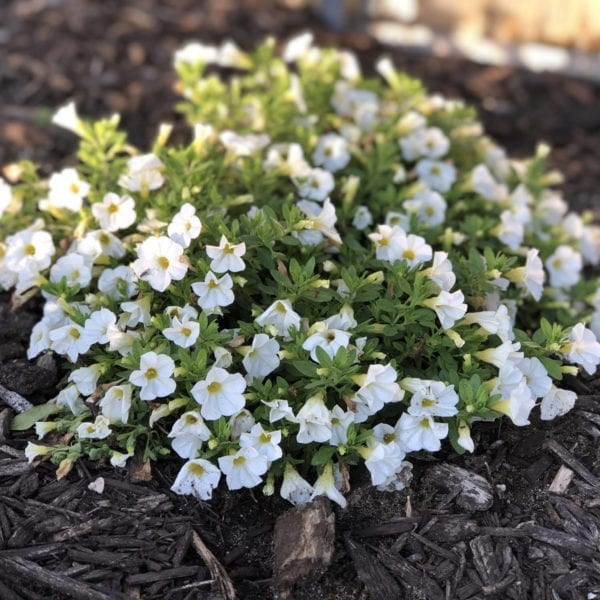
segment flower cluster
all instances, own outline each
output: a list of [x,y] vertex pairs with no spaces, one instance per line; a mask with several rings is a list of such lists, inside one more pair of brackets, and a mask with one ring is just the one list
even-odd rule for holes
[[572,409],[576,396],[560,384],[564,373],[594,372],[600,360],[600,295],[596,280],[583,278],[583,267],[600,263],[600,228],[570,210],[554,186],[561,179],[543,167],[548,148],[541,147],[531,160],[512,160],[483,133],[472,109],[458,101],[427,95],[418,81],[396,71],[387,59],[377,64],[381,78],[366,78],[352,53],[314,47],[309,34],[286,43],[280,58],[271,39],[249,54],[229,43],[216,47],[193,42],[174,55],[183,101],[179,106],[194,129],[190,143],[169,146],[169,126],[161,126],[151,153],[137,154],[127,143],[116,116],[92,124],[80,118],[72,104],[57,111],[53,121],[80,136],[79,165],[40,181],[33,165],[24,161],[11,170],[14,185],[0,182],[0,285],[20,304],[40,291],[45,300],[43,316],[32,332],[29,359],[49,351],[64,357],[68,375],[56,399],[17,418],[15,427],[33,426],[47,444],[29,444],[27,457],[48,456],[63,476],[78,458],[103,459],[120,469],[137,453],[144,461],[175,453],[184,461],[172,490],[206,500],[223,480],[230,490],[261,485],[296,504],[324,494],[344,506],[349,466],[362,463],[378,490],[401,490],[410,478],[409,453],[438,450],[447,438],[457,452],[474,451],[473,424],[507,415],[516,425],[526,425],[535,408],[549,420]]

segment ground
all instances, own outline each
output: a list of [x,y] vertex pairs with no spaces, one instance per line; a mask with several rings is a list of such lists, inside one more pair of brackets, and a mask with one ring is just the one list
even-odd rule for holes
[[[455,457],[449,451],[416,457],[414,482],[405,493],[385,494],[371,490],[363,472],[353,473],[348,509],[337,512],[334,561],[322,577],[297,583],[292,599],[422,598],[431,599],[585,599],[600,591],[599,543],[600,437],[600,380],[579,378],[568,383],[581,395],[576,409],[565,418],[520,429],[506,423],[483,425],[475,430],[477,449],[473,456]],[[176,496],[169,491],[180,461],[165,461],[153,470],[151,481],[131,481],[130,475],[85,462],[59,483],[48,464],[31,470],[20,454],[31,434],[9,434],[9,410],[0,411],[0,598],[8,600],[27,598],[220,598],[192,541],[192,529],[198,533],[231,577],[239,598],[272,598],[278,585],[273,573],[273,531],[277,517],[290,508],[282,499],[247,492],[218,494],[209,504]],[[232,36],[246,48],[270,32],[283,37],[310,27],[322,43],[355,48],[367,70],[384,50],[364,33],[328,34],[308,11],[289,12],[263,1],[136,0],[5,0],[0,36],[0,165],[25,156],[39,162],[45,172],[73,162],[73,137],[47,125],[52,109],[74,97],[82,114],[93,116],[119,111],[134,144],[145,147],[161,121],[174,122],[171,59],[173,51],[189,38],[216,41]],[[573,208],[598,210],[598,166],[600,158],[600,86],[582,81],[385,50],[400,67],[423,79],[431,91],[465,99],[477,106],[487,131],[516,157],[531,153],[540,139],[554,147],[550,163],[565,173],[564,193]],[[12,314],[6,295],[0,304],[0,384],[39,402],[52,395],[61,375],[52,359],[31,365],[23,358],[29,331],[37,316],[36,301]],[[490,501],[475,507],[458,489],[475,473],[483,476]],[[575,474],[564,494],[547,490],[563,464]],[[439,468],[465,468],[470,474],[458,472],[457,484],[438,489]],[[105,479],[102,494],[87,488],[99,476]]]

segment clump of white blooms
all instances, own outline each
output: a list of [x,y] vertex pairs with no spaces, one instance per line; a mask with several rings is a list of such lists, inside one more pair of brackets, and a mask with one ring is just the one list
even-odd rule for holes
[[[560,382],[564,373],[594,372],[600,360],[600,297],[597,280],[584,278],[584,266],[600,263],[600,235],[588,216],[572,214],[553,186],[560,178],[545,170],[546,147],[529,160],[511,160],[482,133],[473,110],[461,102],[428,97],[419,82],[395,71],[389,61],[380,62],[381,79],[363,77],[352,54],[313,46],[309,35],[290,41],[279,59],[272,39],[249,55],[230,42],[217,47],[193,43],[176,53],[175,63],[185,101],[181,106],[194,132],[188,145],[170,146],[163,126],[151,153],[133,152],[115,117],[92,124],[79,117],[73,106],[61,108],[54,121],[80,136],[80,164],[40,181],[32,164],[23,161],[13,185],[0,180],[0,285],[22,303],[40,291],[46,301],[42,318],[33,330],[28,357],[54,351],[71,371],[66,387],[30,421],[43,443],[28,446],[28,459],[51,460],[62,472],[83,455],[121,468],[136,454],[145,460],[171,454],[186,461],[171,489],[206,501],[217,486],[277,488],[293,504],[324,494],[344,506],[348,467],[362,462],[378,490],[400,490],[410,479],[410,452],[438,450],[448,439],[458,453],[477,449],[477,423],[507,416],[517,425],[526,425],[537,408],[543,420],[560,416],[572,408],[577,397]],[[215,66],[237,70],[227,82],[216,75]]]

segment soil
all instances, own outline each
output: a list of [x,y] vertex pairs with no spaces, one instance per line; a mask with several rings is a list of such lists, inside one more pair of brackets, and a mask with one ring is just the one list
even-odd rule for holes
[[[580,396],[576,409],[562,419],[521,429],[506,423],[482,425],[475,430],[477,453],[459,458],[448,451],[415,457],[414,480],[404,493],[385,494],[369,488],[365,472],[353,472],[348,509],[336,511],[334,560],[322,577],[297,582],[289,598],[341,600],[365,598],[450,599],[585,599],[600,596],[600,453],[600,380],[579,378],[568,383]],[[47,598],[221,598],[217,579],[197,553],[191,530],[197,532],[231,579],[240,599],[272,598],[279,585],[273,570],[273,535],[276,519],[290,508],[283,500],[249,492],[220,493],[208,504],[180,497],[168,491],[180,464],[178,460],[164,461],[149,474],[139,466],[126,473],[83,462],[60,482],[46,463],[34,470],[23,460],[22,451],[32,434],[11,434],[7,426],[12,414],[0,404],[0,599]],[[215,42],[230,36],[247,48],[270,32],[283,38],[308,27],[316,32],[318,42],[356,49],[367,70],[384,49],[363,32],[329,33],[309,11],[288,11],[264,0],[129,0],[4,0],[0,38],[0,165],[27,156],[48,172],[73,161],[73,137],[48,125],[54,108],[74,97],[82,114],[100,115],[118,111],[134,145],[147,146],[161,121],[174,122],[171,55],[184,41],[195,38]],[[398,65],[424,80],[431,91],[466,99],[477,107],[487,131],[517,157],[531,153],[540,138],[554,147],[550,162],[565,174],[564,194],[574,209],[600,210],[597,166],[600,162],[600,86],[587,82],[505,68],[387,51]],[[24,357],[29,331],[38,316],[35,304],[11,313],[6,296],[0,299],[0,385],[22,394],[35,404],[51,396],[60,377],[53,360],[30,365]],[[465,499],[460,487],[477,473],[490,500],[479,506]],[[561,493],[548,491],[560,468],[573,478]],[[451,470],[446,488],[436,488],[440,468],[467,469],[468,473]]]

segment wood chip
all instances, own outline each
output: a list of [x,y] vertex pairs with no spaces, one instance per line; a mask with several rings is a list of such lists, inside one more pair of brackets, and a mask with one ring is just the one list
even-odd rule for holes
[[574,472],[570,469],[562,465],[559,469],[554,478],[548,490],[550,492],[556,494],[561,494],[565,493],[571,482],[573,478]]
[[554,439],[549,439],[546,443],[547,448],[557,456],[589,484],[595,487],[600,487],[600,480],[592,473],[578,460],[576,458]]
[[35,406],[19,394],[1,385],[0,386],[0,399],[4,401],[7,405],[15,411],[21,413],[31,409]]
[[426,476],[428,480],[435,486],[456,494],[456,503],[462,508],[467,511],[482,511],[487,510],[492,506],[493,500],[493,489],[491,485],[484,477],[457,466],[449,464],[441,463],[429,469]]

